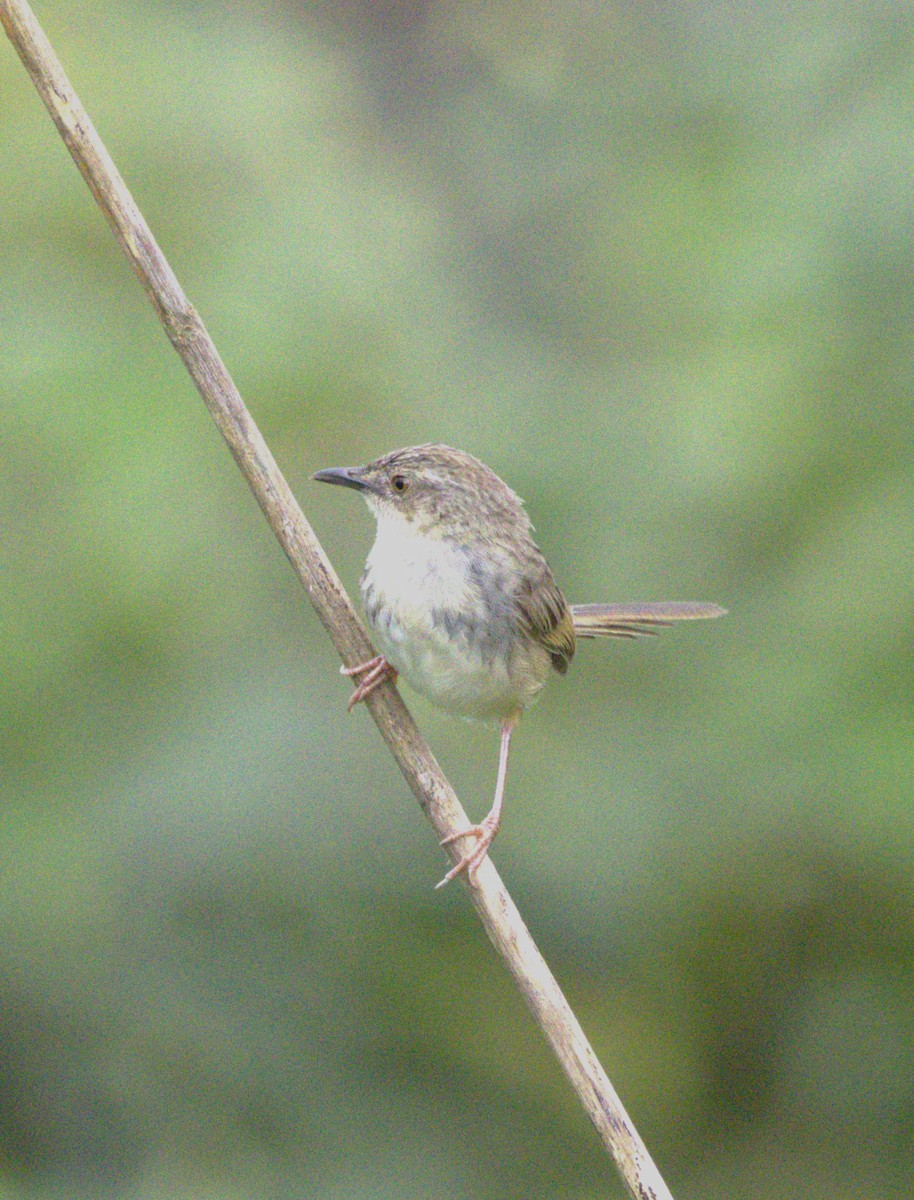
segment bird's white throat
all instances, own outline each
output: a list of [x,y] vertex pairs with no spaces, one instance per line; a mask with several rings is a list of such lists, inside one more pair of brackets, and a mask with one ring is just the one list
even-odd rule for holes
[[372,505],[378,519],[377,537],[367,559],[361,583],[366,612],[380,650],[413,687],[442,708],[468,716],[500,719],[531,702],[542,686],[548,667],[548,654],[537,646],[536,665],[515,659],[512,672],[508,627],[503,620],[493,623],[491,610],[467,551],[449,539],[425,535],[398,512]]
[[366,561],[365,575],[380,598],[395,610],[400,620],[409,620],[411,612],[419,613],[440,608],[457,609],[468,604],[468,561],[462,550],[447,539],[420,532],[412,521],[387,505],[371,505],[377,520],[376,538]]

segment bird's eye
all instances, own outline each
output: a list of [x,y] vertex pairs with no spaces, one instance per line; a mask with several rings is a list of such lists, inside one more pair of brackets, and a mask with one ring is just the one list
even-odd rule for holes
[[403,474],[394,474],[390,480],[390,485],[395,492],[402,494],[409,488],[409,480]]

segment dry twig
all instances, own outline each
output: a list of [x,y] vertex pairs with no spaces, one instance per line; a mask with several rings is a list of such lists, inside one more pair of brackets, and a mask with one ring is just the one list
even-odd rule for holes
[[[254,423],[201,320],[184,293],[69,82],[51,46],[28,5],[21,0],[0,0],[0,19],[94,197],[107,218],[236,461],[344,662],[351,665],[372,656],[373,650],[357,614]],[[469,892],[486,932],[507,965],[618,1168],[629,1191],[636,1200],[673,1200],[668,1190],[488,857]],[[469,821],[396,690],[387,684],[369,697],[368,707],[405,778],[440,838],[465,827]]]

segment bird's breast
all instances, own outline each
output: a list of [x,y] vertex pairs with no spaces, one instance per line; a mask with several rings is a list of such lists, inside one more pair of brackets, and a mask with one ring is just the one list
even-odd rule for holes
[[532,702],[548,675],[548,656],[519,642],[510,596],[512,588],[504,570],[459,545],[399,528],[384,529],[379,521],[378,537],[369,555],[361,581],[366,613],[380,649],[416,690],[444,709],[473,717],[500,718]]

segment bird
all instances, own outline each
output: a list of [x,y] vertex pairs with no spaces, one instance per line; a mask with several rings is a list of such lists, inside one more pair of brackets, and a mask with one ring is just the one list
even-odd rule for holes
[[523,712],[534,703],[552,673],[566,674],[579,638],[642,636],[677,621],[714,618],[727,612],[717,604],[690,601],[631,604],[568,604],[533,536],[533,527],[522,500],[496,473],[471,454],[442,444],[427,444],[394,450],[362,466],[317,470],[313,480],[357,490],[376,519],[376,535],[360,579],[365,614],[381,654],[340,671],[356,682],[347,706],[350,711],[384,683],[403,675],[413,688],[443,710],[466,717],[497,722],[500,727],[500,751],[493,804],[484,819],[442,839],[442,847],[468,838],[469,846],[438,884],[439,889],[461,874],[472,883],[500,827],[511,739]]

